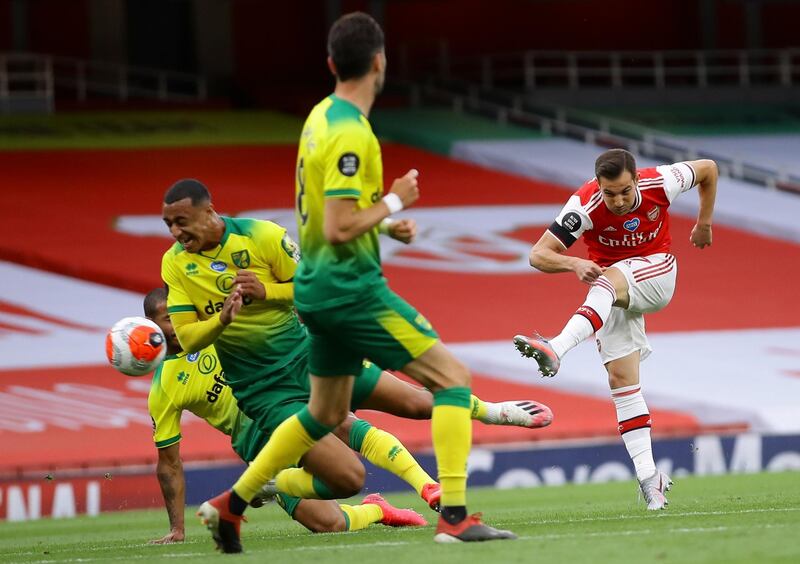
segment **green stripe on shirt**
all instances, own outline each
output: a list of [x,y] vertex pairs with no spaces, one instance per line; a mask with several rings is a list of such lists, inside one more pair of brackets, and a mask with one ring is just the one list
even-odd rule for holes
[[360,191],[356,189],[350,188],[342,188],[340,189],[326,189],[324,193],[325,197],[334,197],[347,196],[360,197]]
[[167,308],[168,313],[189,312],[189,311],[194,312],[198,311],[194,305],[178,305],[176,306],[172,306]]

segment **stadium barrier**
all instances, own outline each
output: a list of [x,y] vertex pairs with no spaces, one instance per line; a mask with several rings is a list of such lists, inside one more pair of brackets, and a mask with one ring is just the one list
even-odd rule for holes
[[[633,480],[630,461],[621,441],[604,440],[583,440],[495,446],[482,445],[473,449],[469,462],[469,486],[490,486],[502,489]],[[152,467],[140,467],[117,470],[114,474],[94,472],[91,476],[76,473],[4,482],[0,482],[0,520],[16,521],[33,520],[47,517],[66,518],[82,515],[96,516],[104,512],[159,507],[163,505],[160,489]],[[800,435],[764,435],[746,433],[735,435],[704,435],[653,441],[658,466],[675,479],[690,475],[715,475],[733,473],[800,471]],[[240,463],[191,463],[185,465],[187,506],[196,505],[230,486],[244,469]],[[394,476],[367,464],[366,492],[408,491],[408,486]],[[435,457],[429,452],[416,456],[421,465],[433,474]]]

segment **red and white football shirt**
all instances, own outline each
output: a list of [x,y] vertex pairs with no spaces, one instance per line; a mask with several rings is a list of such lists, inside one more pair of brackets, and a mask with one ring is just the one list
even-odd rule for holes
[[670,252],[670,240],[668,207],[677,196],[693,187],[696,182],[696,174],[690,165],[684,162],[652,168],[638,169],[639,177],[633,208],[624,216],[614,215],[604,203],[597,179],[587,182],[571,196],[549,230],[567,249],[582,235],[588,248],[590,260],[604,267],[628,258]]

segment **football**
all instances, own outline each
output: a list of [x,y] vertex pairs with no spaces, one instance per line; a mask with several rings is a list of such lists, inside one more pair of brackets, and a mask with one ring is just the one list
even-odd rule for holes
[[152,372],[164,358],[166,351],[165,339],[162,331],[155,323],[143,317],[126,317],[115,323],[108,332],[106,338],[106,353],[109,363],[121,373],[131,376],[141,376]]

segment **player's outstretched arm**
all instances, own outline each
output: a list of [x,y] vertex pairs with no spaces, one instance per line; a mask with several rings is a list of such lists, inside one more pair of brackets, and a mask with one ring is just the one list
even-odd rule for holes
[[185,480],[179,452],[179,443],[159,449],[159,456],[156,471],[170,522],[170,532],[163,537],[149,541],[152,544],[166,544],[184,541],[185,537],[184,517],[185,501]]
[[532,249],[529,256],[531,266],[542,272],[549,273],[574,272],[580,281],[592,285],[603,272],[600,266],[589,260],[564,255],[565,247],[555,236],[546,231]]
[[200,321],[194,311],[170,313],[170,318],[181,346],[186,351],[198,351],[212,344],[228,325],[233,321],[243,305],[242,295],[238,289],[234,289],[223,304],[222,311],[206,320]]
[[346,198],[328,198],[325,202],[324,234],[329,243],[336,245],[349,242],[371,229],[393,213],[411,206],[419,198],[419,192],[417,178],[418,172],[412,169],[401,178],[394,181],[389,194],[380,201],[367,208],[359,209],[354,199]]
[[695,171],[700,203],[697,221],[691,232],[690,241],[694,246],[702,249],[712,244],[712,223],[718,177],[718,168],[714,160],[707,159],[692,161],[688,163]]

